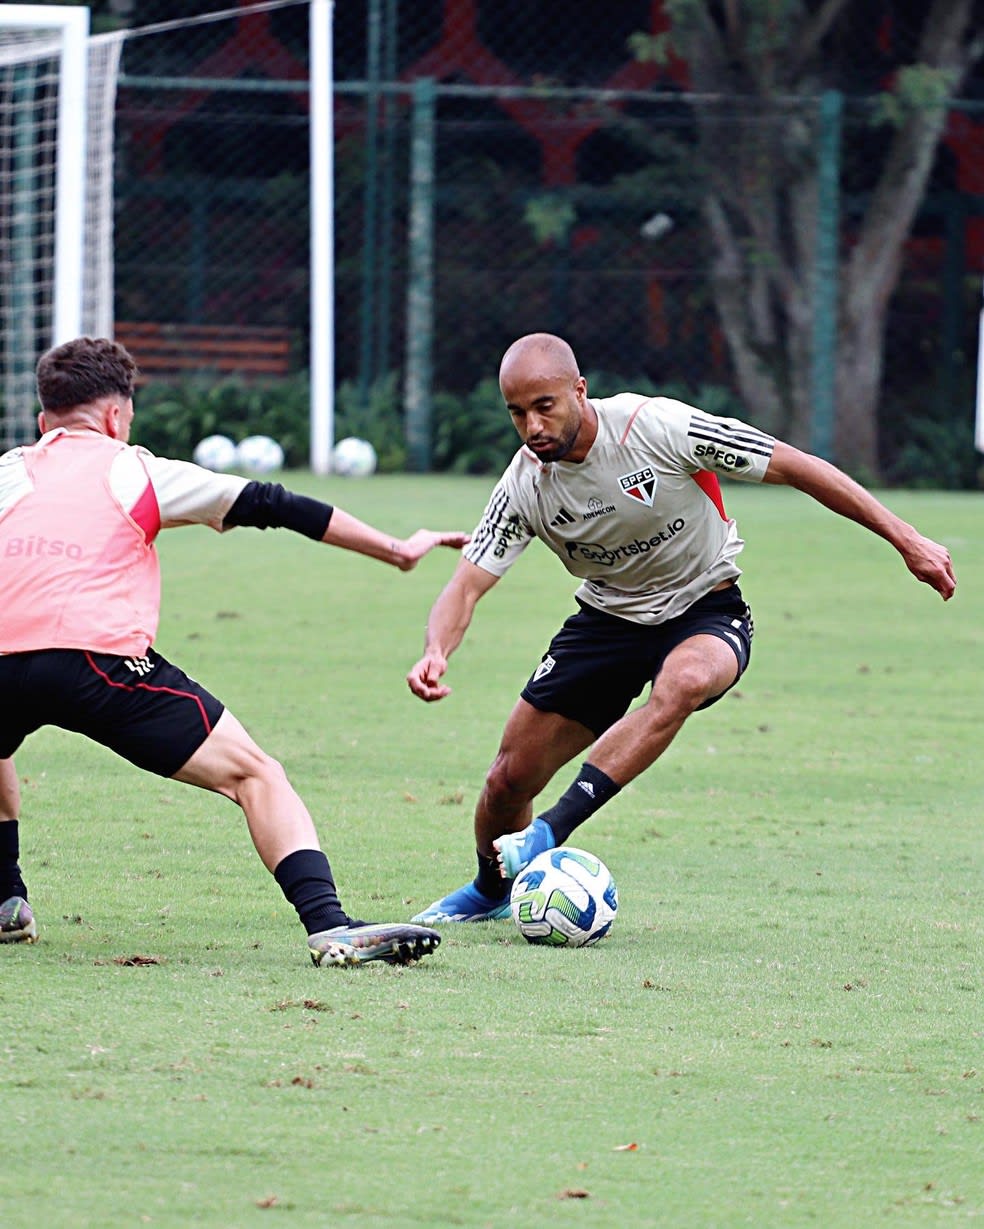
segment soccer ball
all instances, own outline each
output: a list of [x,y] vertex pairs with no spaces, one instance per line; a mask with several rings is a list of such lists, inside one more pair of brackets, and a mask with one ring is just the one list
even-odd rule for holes
[[376,470],[377,456],[372,444],[366,440],[355,437],[346,437],[337,443],[333,451],[333,471],[340,475],[351,477],[368,477]]
[[283,467],[284,455],[281,445],[270,437],[262,435],[248,436],[240,442],[237,448],[237,463],[242,469],[255,473],[270,473]]
[[609,932],[618,909],[618,892],[610,871],[596,856],[576,848],[565,846],[546,851],[536,856],[514,880],[510,900],[512,916],[520,932],[529,944],[580,947],[595,943]]
[[215,472],[225,472],[229,470],[236,464],[237,456],[236,444],[228,437],[220,434],[213,434],[202,439],[196,446],[193,453],[193,460],[197,465]]

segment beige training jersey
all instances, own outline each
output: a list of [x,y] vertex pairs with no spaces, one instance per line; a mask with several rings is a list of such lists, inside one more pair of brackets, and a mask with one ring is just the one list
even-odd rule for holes
[[762,481],[776,440],[738,419],[717,417],[674,399],[623,393],[610,398],[590,401],[598,416],[598,435],[583,462],[543,462],[522,446],[496,486],[463,557],[496,576],[503,575],[535,536],[541,539],[582,582],[575,596],[588,605],[638,623],[657,624],[680,614],[719,583],[742,574],[735,561],[744,544],[723,506],[716,474],[751,481]]

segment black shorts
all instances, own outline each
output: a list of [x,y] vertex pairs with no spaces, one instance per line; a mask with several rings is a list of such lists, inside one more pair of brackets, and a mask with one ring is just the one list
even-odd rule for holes
[[145,657],[129,658],[74,649],[53,649],[0,655],[0,759],[12,756],[26,736],[47,724],[82,734],[106,746],[141,769],[171,778],[206,740],[225,707],[203,687],[150,648]]
[[[709,592],[681,615],[659,624],[644,626],[581,604],[581,609],[565,621],[520,695],[540,711],[556,713],[581,723],[599,736],[625,714],[633,700],[654,680],[669,653],[686,639],[703,634],[717,635],[733,648],[738,664],[737,681],[749,664],[753,631],[751,613],[736,584],[726,589]],[[704,703],[702,709],[722,698],[719,694]]]

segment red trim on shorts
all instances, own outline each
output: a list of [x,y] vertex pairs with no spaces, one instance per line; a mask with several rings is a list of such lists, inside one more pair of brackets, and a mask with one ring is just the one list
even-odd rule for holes
[[622,437],[619,441],[620,444],[624,444],[637,416],[644,406],[658,398],[654,396],[642,400],[633,412],[629,419]]
[[200,697],[191,692],[181,691],[174,688],[153,686],[142,682],[134,684],[117,683],[111,679],[96,665],[89,652],[85,650],[85,657],[92,670],[109,686],[129,691],[140,690],[169,694],[193,700],[199,709],[203,724],[208,734],[212,732],[212,727],[209,721],[207,713]]
[[702,470],[690,476],[715,506],[722,520],[728,520],[719,481],[717,475],[709,471]]

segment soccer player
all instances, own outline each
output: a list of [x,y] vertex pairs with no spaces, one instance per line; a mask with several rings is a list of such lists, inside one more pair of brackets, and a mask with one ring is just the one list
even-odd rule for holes
[[155,538],[160,530],[198,522],[223,532],[237,526],[284,527],[321,542],[355,551],[407,571],[435,546],[461,548],[468,534],[420,529],[405,540],[395,539],[337,508],[285,490],[281,485],[211,472],[189,463],[161,458],[129,444],[136,365],[121,344],[83,336],[46,352],[37,363],[40,441],[0,456],[0,820],[0,941],[34,941],[38,932],[19,864],[17,779],[11,757],[25,737],[46,723],[81,733],[110,748],[139,768],[220,793],[242,807],[254,846],[307,930],[310,955],[317,965],[356,965],[375,960],[404,964],[433,952],[441,937],[428,927],[406,924],[369,924],[349,918],[341,905],[327,857],[321,850],[312,818],[279,763],[262,750],[223,703],[152,648],[159,618],[160,586]]
[[[454,573],[429,613],[424,654],[406,676],[411,691],[425,701],[441,700],[451,689],[441,681],[479,602],[534,538],[540,538],[581,583],[575,595],[578,608],[553,639],[510,714],[473,817],[479,870],[474,880],[430,905],[412,920],[428,924],[506,918],[511,880],[540,852],[566,843],[573,831],[662,755],[691,713],[715,703],[738,681],[748,664],[754,625],[737,583],[742,539],[725,512],[717,476],[792,486],[891,542],[912,574],[949,600],[956,586],[947,549],[924,537],[836,467],[735,419],[716,417],[675,400],[627,393],[592,401],[570,346],[560,337],[539,333],[521,337],[504,353],[499,372],[500,390],[523,444],[500,480]],[[590,747],[590,754],[559,802],[533,819],[532,802],[562,766]],[[648,701],[629,713],[630,703],[649,685]]]

